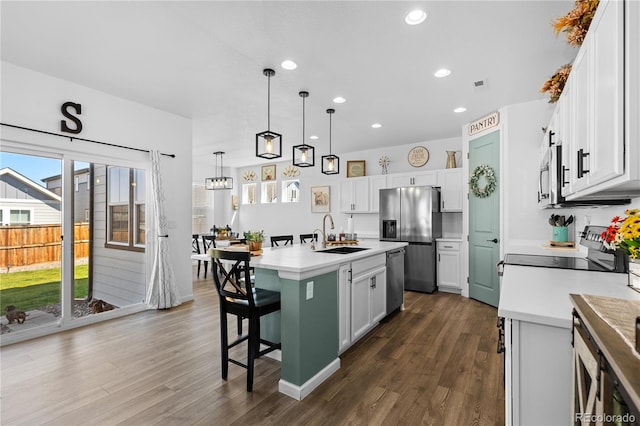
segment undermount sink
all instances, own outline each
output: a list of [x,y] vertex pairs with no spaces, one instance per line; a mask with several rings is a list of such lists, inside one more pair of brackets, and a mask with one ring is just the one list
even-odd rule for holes
[[328,249],[318,250],[317,252],[323,253],[327,253],[346,254],[358,252],[363,250],[367,250],[368,248],[363,247],[343,246],[341,247],[337,247]]

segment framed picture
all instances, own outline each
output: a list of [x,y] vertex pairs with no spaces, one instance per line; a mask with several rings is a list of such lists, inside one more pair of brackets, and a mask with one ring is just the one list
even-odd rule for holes
[[355,160],[351,161],[347,161],[347,177],[360,177],[365,176],[366,170],[366,164],[365,160]]
[[330,213],[330,186],[319,186],[317,187],[311,187],[311,213]]
[[262,166],[261,173],[262,177],[261,181],[271,181],[276,179],[276,165],[264,165],[266,166]]

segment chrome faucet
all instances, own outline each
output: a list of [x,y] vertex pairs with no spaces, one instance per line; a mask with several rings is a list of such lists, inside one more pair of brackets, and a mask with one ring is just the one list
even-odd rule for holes
[[328,213],[324,215],[322,222],[322,226],[323,226],[322,230],[323,236],[323,240],[322,244],[323,248],[326,248],[327,242],[325,226],[326,226],[326,222],[327,216],[330,220],[330,229],[334,229],[334,224],[332,216]]
[[314,239],[315,232],[318,231],[322,234],[322,241],[324,241],[325,237],[324,237],[325,235],[323,231],[317,228],[312,231],[312,235],[311,250],[315,250],[315,245],[317,241],[315,237]]

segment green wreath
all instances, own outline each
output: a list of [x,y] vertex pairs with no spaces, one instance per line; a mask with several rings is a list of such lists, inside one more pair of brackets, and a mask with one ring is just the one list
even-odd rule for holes
[[[485,198],[491,195],[495,191],[496,187],[496,183],[495,172],[490,166],[486,165],[478,165],[474,170],[469,180],[469,187],[472,193],[476,196],[480,198]],[[486,180],[486,184],[483,189],[478,186],[478,181],[483,175]]]

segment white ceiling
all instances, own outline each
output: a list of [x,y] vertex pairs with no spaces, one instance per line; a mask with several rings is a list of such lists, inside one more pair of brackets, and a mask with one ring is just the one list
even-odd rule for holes
[[[306,135],[318,135],[318,141],[306,141],[316,147],[317,160],[328,151],[328,108],[333,106],[333,153],[339,153],[460,136],[462,125],[502,106],[546,97],[538,92],[541,85],[561,65],[571,61],[577,52],[560,37],[555,36],[550,21],[572,9],[574,1],[257,1],[35,2],[1,1],[2,60],[77,83],[192,119],[194,124],[193,160],[213,162],[213,151],[226,151],[225,165],[239,166],[267,162],[255,157],[255,134],[267,128],[267,79],[261,71],[268,66],[277,70],[271,81],[271,130],[283,134],[283,153],[290,158],[292,146],[302,143],[302,101],[297,92],[304,90],[311,92],[306,101]],[[404,23],[404,14],[418,6],[428,10],[429,18],[421,25],[409,26]],[[278,65],[285,59],[297,61],[298,69],[287,72]],[[444,66],[453,70],[451,77],[435,79],[433,73]],[[348,102],[337,106],[331,102],[336,95],[344,96]],[[485,79],[486,87],[477,90],[472,82]],[[468,111],[457,115],[451,110],[464,105]],[[380,130],[369,127],[375,121],[384,124]]]

